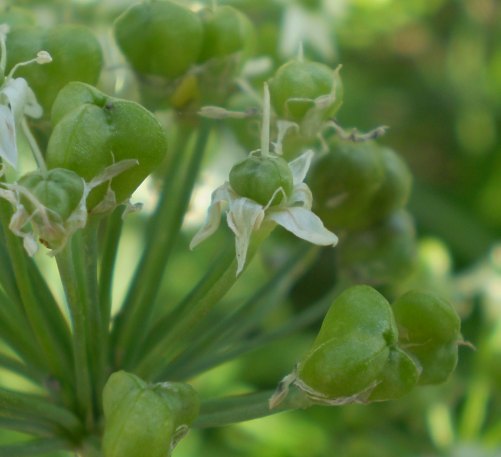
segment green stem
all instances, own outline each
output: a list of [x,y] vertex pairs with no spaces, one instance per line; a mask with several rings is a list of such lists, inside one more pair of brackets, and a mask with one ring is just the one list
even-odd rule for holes
[[89,312],[87,308],[89,301],[86,292],[87,283],[82,264],[81,252],[76,249],[72,249],[76,237],[81,235],[77,232],[64,248],[56,256],[57,265],[64,289],[70,312],[73,330],[73,338],[72,342],[74,357],[74,368],[77,404],[80,416],[85,418],[87,425],[91,420],[92,396],[88,348],[87,336]]
[[[192,377],[200,373],[259,348],[265,345],[286,337],[320,320],[324,316],[333,300],[347,285],[342,283],[335,286],[329,294],[272,332],[264,334],[260,334],[253,338],[246,341],[237,342],[233,345],[228,345],[213,349],[214,353],[209,356],[206,355],[199,358],[198,363],[193,363],[189,368],[180,370],[176,375],[184,379]],[[171,374],[169,370],[164,373],[167,377]]]
[[54,424],[70,433],[73,437],[78,436],[81,431],[81,424],[77,417],[71,412],[46,400],[42,397],[16,392],[2,388],[0,388],[0,416],[5,418],[20,419],[40,419],[48,424]]
[[[88,300],[85,308],[88,314],[86,321],[86,335],[91,373],[94,403],[94,411],[99,411],[101,403],[102,390],[106,381],[107,359],[107,353],[103,342],[107,341],[108,327],[103,323],[101,307],[99,301],[99,295],[97,277],[98,249],[98,232],[100,221],[100,217],[91,217],[88,221],[87,225],[82,231],[82,238],[76,236],[74,248],[79,252],[83,252],[83,265],[81,262],[81,274],[84,278],[86,282],[85,293],[84,299]],[[78,244],[82,242],[83,250]]]
[[14,305],[0,289],[0,338],[22,359],[31,366],[41,371],[46,371],[46,367],[42,361],[43,355],[33,341],[34,337],[32,330],[24,315],[20,310],[18,306]]
[[169,366],[168,375],[164,372],[168,376],[176,374],[176,379],[183,379],[185,371],[190,369],[191,362],[207,358],[218,352],[217,348],[231,340],[237,341],[239,337],[255,327],[262,318],[282,303],[282,295],[289,289],[291,284],[313,259],[317,250],[310,245],[300,247],[297,253],[278,270],[275,275],[251,296],[248,300],[244,302],[226,317],[222,319],[203,332],[187,349],[177,357],[175,362]]
[[[181,307],[181,311],[176,315],[176,319],[170,322],[162,321],[158,324],[160,328],[168,326],[168,330],[162,339],[152,348],[151,352],[145,352],[145,356],[137,366],[137,372],[147,378],[160,375],[168,364],[183,347],[192,335],[191,331],[198,322],[206,316],[209,312],[232,287],[240,276],[236,277],[237,265],[234,250],[228,250],[210,270],[183,302]],[[247,266],[252,259],[261,244],[268,236],[274,228],[274,224],[266,224],[253,234],[247,254]],[[167,315],[167,320],[171,319]]]
[[124,206],[120,206],[114,210],[106,222],[106,229],[101,251],[102,251],[102,256],[100,264],[99,285],[99,301],[101,312],[101,319],[103,328],[107,331],[102,335],[106,337],[103,343],[103,350],[108,356],[109,346],[109,330],[112,302],[112,294],[113,278],[119,243],[123,225],[123,218]]
[[56,378],[67,384],[71,383],[71,377],[67,374],[71,371],[68,364],[66,342],[59,339],[59,332],[54,332],[54,323],[51,319],[51,314],[61,313],[59,309],[48,310],[52,303],[40,302],[35,291],[27,258],[20,241],[8,228],[10,216],[12,212],[8,203],[0,200],[0,216],[7,249],[19,292],[25,312],[33,332],[44,354],[44,360],[47,366]]
[[53,424],[49,424],[45,422],[41,422],[32,418],[25,418],[21,419],[17,418],[5,417],[0,413],[0,429],[10,430],[34,436],[47,437],[54,436],[55,433],[60,433],[60,429]]
[[43,374],[31,365],[27,365],[21,362],[16,359],[5,354],[0,353],[0,367],[7,369],[11,372],[23,377],[38,384],[42,385],[44,378]]
[[273,395],[274,391],[269,391],[254,393],[246,395],[225,397],[220,399],[210,400],[202,403],[200,414],[192,426],[198,428],[217,427],[268,416],[290,410],[308,408],[312,404],[305,401],[305,397],[297,390],[291,389],[288,395],[278,407],[270,409],[268,404],[269,398]]
[[68,442],[64,440],[56,438],[47,438],[45,439],[39,439],[26,442],[22,442],[17,444],[2,446],[0,446],[0,457],[30,457],[36,455],[41,455],[59,451],[68,450],[69,448]]
[[[174,164],[170,177],[167,181],[153,219],[144,252],[130,287],[117,323],[114,341],[118,360],[117,366],[130,367],[131,363],[140,353],[138,349],[144,333],[148,331],[150,319],[154,309],[154,304],[168,260],[177,239],[204,153],[210,131],[211,123],[205,122],[201,124],[196,143],[185,173],[182,177],[182,186],[172,193],[175,182],[179,182],[175,175],[179,173],[179,166],[183,166],[183,156],[186,152],[181,149],[175,151],[178,164]],[[188,138],[188,132],[183,129],[180,133],[179,143],[184,147]]]

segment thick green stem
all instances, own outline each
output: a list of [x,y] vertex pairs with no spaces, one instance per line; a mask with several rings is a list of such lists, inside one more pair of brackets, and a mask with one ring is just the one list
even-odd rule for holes
[[231,340],[239,340],[241,336],[255,327],[260,322],[262,318],[283,302],[283,295],[297,277],[315,257],[316,249],[309,246],[302,246],[292,258],[284,264],[282,268],[276,272],[274,276],[259,289],[246,301],[239,306],[235,306],[234,311],[210,327],[202,332],[201,336],[191,343],[186,350],[179,355],[175,361],[164,374],[169,378],[176,375],[176,379],[185,379],[184,373],[190,370],[191,365],[200,361],[210,359],[219,352],[219,347]]
[[80,416],[85,418],[87,425],[92,419],[92,395],[87,337],[88,321],[87,323],[89,313],[87,307],[89,302],[86,290],[87,284],[81,263],[81,254],[71,248],[78,233],[68,243],[65,247],[56,257],[57,264],[71,315],[72,325],[73,326],[72,343],[74,355],[74,369],[76,388],[76,393],[78,409]]
[[[148,331],[149,322],[154,309],[154,304],[168,260],[177,239],[185,213],[204,153],[210,130],[210,123],[204,122],[200,127],[195,145],[185,173],[179,173],[187,153],[183,150],[189,137],[189,131],[182,130],[179,134],[179,149],[175,151],[176,157],[170,173],[167,179],[149,231],[144,252],[133,279],[116,325],[114,339],[118,366],[129,367],[139,353],[138,349],[144,333]],[[174,186],[181,176],[182,181],[179,189]]]
[[44,355],[44,361],[53,375],[67,385],[71,383],[70,368],[67,349],[65,342],[59,339],[60,331],[54,331],[55,322],[51,318],[51,314],[60,314],[59,309],[47,310],[53,304],[41,302],[36,293],[30,272],[29,263],[20,241],[8,228],[10,216],[12,212],[8,203],[2,200],[0,204],[0,218],[2,223],[5,242],[21,299],[24,311]]
[[[227,250],[224,256],[214,265],[182,304],[181,310],[173,321],[167,315],[167,322],[160,322],[158,327],[169,327],[162,339],[143,358],[137,367],[137,372],[147,378],[151,377],[162,376],[162,372],[180,350],[184,348],[190,337],[190,332],[197,323],[206,316],[209,312],[232,287],[238,279],[236,275],[237,265],[234,251]],[[274,224],[265,224],[252,237],[247,256],[247,265],[251,260],[261,244],[268,236],[274,228]]]
[[193,427],[200,428],[217,427],[264,417],[286,411],[290,410],[307,408],[311,405],[300,392],[295,389],[291,389],[288,395],[278,407],[270,409],[268,401],[275,391],[260,392],[246,395],[225,397],[225,398],[210,400],[202,403],[200,415],[194,423]]
[[94,404],[94,411],[99,411],[101,403],[101,397],[106,378],[107,361],[108,361],[105,345],[102,344],[108,340],[108,327],[103,322],[101,309],[99,301],[99,295],[97,275],[98,253],[98,233],[100,218],[96,217],[91,217],[82,232],[82,240],[77,236],[75,239],[74,249],[78,252],[83,252],[83,258],[80,262],[81,274],[86,281],[85,294],[87,301],[85,308],[88,314],[86,321],[86,338],[91,374]]
[[71,412],[59,406],[57,406],[43,398],[38,396],[20,393],[5,389],[0,388],[0,417],[16,419],[39,420],[43,423],[56,425],[74,437],[81,433],[81,424],[77,417]]
[[45,455],[49,453],[66,450],[70,449],[68,443],[64,440],[56,438],[47,438],[45,439],[39,439],[26,442],[22,442],[17,444],[2,446],[0,446],[0,457],[29,457],[37,455]]

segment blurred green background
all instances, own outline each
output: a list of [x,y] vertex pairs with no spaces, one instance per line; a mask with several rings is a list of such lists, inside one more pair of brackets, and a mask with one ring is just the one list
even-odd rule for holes
[[[174,453],[179,457],[202,455],[206,457],[254,456],[259,457],[380,457],[433,456],[474,457],[501,456],[501,57],[501,3],[497,0],[236,0],[230,3],[239,7],[253,19],[258,29],[256,56],[268,55],[276,66],[293,56],[302,41],[307,58],[324,61],[333,67],[343,64],[344,103],[338,117],[339,124],[365,131],[382,124],[391,127],[381,142],[397,150],[408,162],[416,178],[409,208],[415,218],[419,239],[420,270],[406,286],[430,287],[440,292],[455,304],[463,320],[463,336],[476,348],[460,347],[460,362],[455,374],[444,386],[419,388],[413,394],[391,403],[324,408],[319,407],[218,429],[191,432]],[[313,338],[314,327],[310,333],[298,335],[224,365],[194,381],[205,397],[272,387],[288,372]],[[50,8],[58,6],[75,19],[100,28],[132,2],[120,1],[40,2],[20,0],[16,4],[31,7],[44,21]],[[186,243],[180,243],[177,271],[186,271],[187,282],[206,266],[211,247],[186,255]],[[266,274],[266,269],[257,261],[246,278],[247,285],[234,291],[227,303],[247,295]],[[130,242],[122,257],[134,255],[142,219],[130,221],[126,234]],[[0,431],[0,442],[14,442],[19,436]],[[19,382],[2,376],[3,383]],[[165,292],[175,296],[177,289]]]

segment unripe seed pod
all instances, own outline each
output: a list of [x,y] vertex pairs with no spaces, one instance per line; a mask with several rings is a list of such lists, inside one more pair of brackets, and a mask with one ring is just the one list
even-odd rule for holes
[[[81,202],[84,192],[84,182],[82,178],[71,170],[56,168],[45,172],[41,171],[34,171],[23,176],[19,179],[18,184],[26,189],[45,207],[49,210],[48,216],[58,222],[62,222],[68,219],[77,208]],[[36,208],[30,199],[22,195],[21,202],[25,208],[29,213],[33,212]]]
[[269,84],[272,105],[279,117],[300,123],[308,111],[315,106],[314,102],[318,97],[330,95],[335,90],[335,96],[323,115],[325,119],[334,116],[342,102],[342,90],[340,78],[334,70],[323,64],[315,62],[307,62],[295,60],[282,65],[276,72]]
[[327,228],[331,230],[342,228],[354,229],[368,226],[372,221],[370,215],[367,211],[367,207],[376,194],[384,180],[384,168],[372,145],[366,142],[358,143],[340,141],[333,143],[329,153],[321,157],[314,163],[309,175],[308,181],[314,197],[314,211],[322,220]]
[[433,293],[413,290],[406,293],[393,303],[393,309],[400,333],[401,342],[413,344],[432,344],[432,345],[455,342],[456,344],[460,339],[460,320],[458,314],[451,304]]
[[403,208],[407,203],[410,193],[412,182],[412,175],[406,163],[391,149],[379,147],[374,143],[374,153],[378,155],[382,164],[384,171],[384,177],[380,186],[374,195],[370,203],[368,210],[374,222],[382,220],[387,216],[396,210]]
[[[231,170],[229,176],[229,181],[232,188],[239,195],[253,200],[264,206],[268,204],[279,187],[284,191],[286,196],[290,196],[293,189],[293,178],[291,170],[287,162],[282,158],[278,156],[267,156],[267,157],[252,155],[235,165]],[[283,194],[279,191],[273,200],[272,205],[279,204],[283,199]]]
[[33,59],[40,50],[49,51],[53,61],[45,65],[27,65],[16,70],[16,76],[25,78],[36,95],[37,99],[44,109],[44,112],[48,115],[59,90],[70,81],[80,81],[92,84],[96,83],[100,74],[103,59],[100,44],[91,31],[85,27],[78,25],[59,25],[47,30],[31,26],[24,26],[14,27],[7,37],[7,72],[17,63]]
[[[167,141],[165,131],[153,114],[135,102],[109,97],[81,83],[74,83],[65,87],[60,93],[54,105],[55,126],[49,141],[47,152],[47,163],[50,168],[61,167],[72,169],[88,181],[100,174],[106,167],[126,159],[138,160],[138,165],[131,168],[112,179],[110,188],[115,192],[116,202],[120,203],[127,199],[138,186],[162,161],[167,151]],[[106,190],[106,183],[91,191],[87,203],[90,210],[102,200]]]
[[335,336],[319,345],[314,344],[313,348],[299,364],[297,368],[298,379],[312,389],[330,399],[347,397],[361,393],[373,385],[382,371],[387,361],[389,354],[389,348],[385,340],[379,335],[372,335],[361,332],[355,332],[348,336]]
[[386,298],[373,288],[365,285],[357,285],[347,289],[337,297],[330,307],[323,321],[322,326],[315,340],[314,346],[323,344],[334,336],[341,338],[355,332],[361,332],[382,337],[388,345],[394,345],[398,339],[397,327],[391,307]]
[[391,348],[388,360],[378,379],[378,383],[369,396],[368,401],[383,401],[397,399],[409,393],[417,384],[421,371],[420,365],[404,351],[399,348]]
[[121,371],[112,374],[105,386],[103,393],[103,409],[106,421],[103,439],[104,457],[162,457],[169,456],[178,439],[186,432],[188,427],[198,414],[199,408],[199,401],[197,393],[189,385],[178,383],[165,383],[149,385],[136,376],[125,372]]
[[203,36],[203,28],[200,18],[192,11],[174,2],[160,0],[156,1],[146,1],[132,6],[123,13],[115,22],[114,31],[117,42],[120,48],[133,68],[138,72],[145,75],[155,75],[170,79],[174,79],[184,74],[197,60],[201,51]]
[[461,339],[460,330],[460,320],[454,308],[446,301],[431,292],[410,291],[398,299],[393,305],[395,315],[400,333],[400,344],[405,350],[418,360],[423,369],[418,384],[437,384],[445,381],[456,367],[458,356],[458,344]]
[[404,349],[414,357],[419,363],[422,368],[422,371],[418,382],[420,385],[437,384],[445,382],[455,369],[458,361],[458,341],[448,343],[435,345],[431,343],[426,343],[419,345],[409,344],[407,347],[403,344]]
[[214,58],[223,58],[238,52],[250,49],[254,33],[252,25],[248,18],[238,10],[230,6],[217,6],[214,12],[208,10],[204,11],[203,21],[204,25],[204,36],[202,49],[200,57],[200,61],[205,61]]
[[398,211],[376,225],[365,229],[348,232],[337,250],[340,273],[352,281],[372,284],[374,285],[395,283],[409,276],[416,266],[417,258],[416,240],[414,223],[410,215],[404,211]]

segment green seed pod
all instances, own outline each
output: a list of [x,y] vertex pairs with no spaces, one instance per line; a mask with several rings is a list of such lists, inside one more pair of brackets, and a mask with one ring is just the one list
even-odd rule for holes
[[379,382],[369,396],[368,401],[383,401],[397,399],[407,394],[416,386],[421,372],[421,368],[412,357],[402,350],[398,348],[391,348],[388,360],[382,372],[379,377],[378,382]]
[[415,344],[410,344],[406,347],[402,344],[405,350],[413,356],[419,363],[422,368],[422,371],[418,381],[419,385],[437,384],[445,382],[455,369],[458,361],[458,343],[455,341],[450,343],[436,345],[431,343]]
[[408,277],[414,270],[417,264],[416,239],[413,218],[405,211],[398,211],[376,225],[366,229],[347,232],[337,250],[340,274],[353,281],[377,285],[394,283]]
[[385,340],[379,335],[371,335],[354,331],[350,336],[335,336],[319,345],[314,344],[313,348],[299,364],[297,370],[299,380],[317,393],[330,399],[349,397],[361,393],[372,386],[377,380],[387,362],[390,350]]
[[[277,189],[282,188],[286,195],[290,197],[293,187],[293,178],[292,173],[288,164],[283,158],[276,156],[265,157],[253,155],[238,163],[231,169],[229,177],[230,184],[234,191],[241,196],[254,200],[262,205],[266,205],[269,203]],[[278,193],[273,200],[272,205],[276,205],[282,201],[283,197],[282,193]]]
[[242,51],[247,51],[251,48],[254,35],[253,26],[246,16],[236,9],[230,6],[219,6],[213,11],[205,10],[203,15],[204,31],[204,36],[202,49],[199,61],[204,61],[215,58],[223,58]]
[[315,340],[314,346],[323,344],[328,341],[334,336],[341,338],[350,335],[355,331],[382,337],[388,345],[394,345],[398,339],[397,327],[390,304],[380,293],[370,286],[358,285],[347,289],[337,297],[330,307],[323,321],[320,331]]
[[412,182],[412,175],[407,165],[392,149],[379,147],[374,143],[374,152],[378,154],[384,170],[384,177],[380,187],[375,193],[370,203],[368,210],[373,221],[380,221],[393,212],[404,207],[407,203],[410,193]]
[[105,386],[103,393],[103,409],[106,421],[103,439],[104,457],[162,457],[169,456],[176,443],[186,432],[188,427],[198,414],[199,408],[199,401],[197,393],[189,385],[178,383],[165,383],[149,385],[136,376],[125,372],[121,371],[112,374]]
[[[80,204],[84,193],[84,182],[81,177],[71,170],[56,168],[45,172],[41,171],[35,171],[27,174],[19,179],[18,184],[26,189],[44,206],[49,210],[49,217],[61,222],[67,220]],[[24,207],[31,213],[36,209],[32,201],[25,197],[20,200]]]
[[457,343],[460,339],[460,320],[456,311],[452,305],[438,296],[430,292],[414,291],[409,291],[393,303],[393,310],[399,329],[401,342],[413,344],[430,344],[434,345],[439,344]]
[[100,74],[103,59],[100,44],[91,31],[85,27],[77,25],[60,25],[47,30],[41,28],[29,26],[21,26],[13,28],[7,38],[7,72],[17,63],[33,59],[40,50],[48,51],[53,59],[50,64],[42,65],[30,65],[19,68],[16,72],[16,76],[25,78],[35,93],[44,110],[48,114],[55,98],[61,88],[71,81],[80,81],[92,84],[96,83]]
[[400,334],[400,346],[418,360],[422,368],[419,384],[437,384],[445,381],[455,368],[458,358],[458,344],[461,339],[460,330],[460,319],[452,305],[434,294],[429,292],[410,291],[398,299],[393,305],[394,312]]
[[367,227],[373,221],[367,209],[383,182],[385,173],[383,166],[371,143],[358,143],[338,141],[333,143],[329,153],[319,158],[314,164],[309,174],[308,182],[314,197],[314,211],[322,220],[327,228],[331,230],[344,229],[351,229]]
[[[85,214],[81,215],[85,188],[85,184],[83,179],[71,170],[57,168],[46,171],[35,171],[27,174],[19,179],[18,186],[24,190],[21,194],[20,202],[28,213],[30,221],[44,244],[51,249],[55,249],[63,245],[70,234],[85,222]],[[85,205],[82,209],[85,213]]]
[[160,0],[156,1],[147,1],[132,6],[123,13],[116,21],[114,27],[115,38],[120,48],[135,71],[145,75],[161,76],[167,79],[174,79],[182,75],[197,61],[202,47],[203,33],[203,28],[200,18],[192,11],[176,3],[169,1]]
[[[167,150],[167,140],[165,130],[151,113],[135,102],[109,97],[92,88],[79,83],[74,83],[65,87],[60,93],[54,105],[55,126],[49,141],[47,152],[47,163],[50,168],[62,167],[74,170],[88,181],[100,174],[106,167],[126,159],[138,160],[138,164],[113,178],[111,188],[115,194],[116,201],[120,203],[127,199],[143,180],[162,162]],[[87,203],[90,210],[103,199],[106,189],[106,183],[91,191]]]
[[333,94],[334,96],[323,113],[324,120],[335,115],[342,102],[342,90],[340,78],[336,72],[324,64],[294,60],[282,65],[277,71],[269,83],[271,102],[278,116],[296,122],[301,122],[309,110],[315,107],[315,100],[319,97]]

